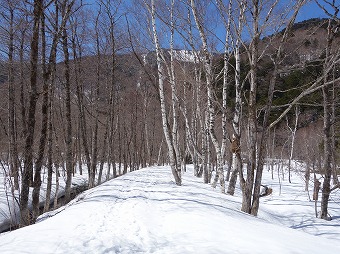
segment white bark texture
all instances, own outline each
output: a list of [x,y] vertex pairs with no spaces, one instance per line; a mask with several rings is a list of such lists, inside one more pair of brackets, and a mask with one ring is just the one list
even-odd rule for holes
[[155,1],[151,0],[151,10],[149,7],[149,11],[151,15],[153,38],[156,51],[157,64],[158,74],[158,80],[160,100],[160,104],[162,120],[163,130],[165,137],[168,149],[169,154],[169,158],[171,169],[177,185],[181,185],[181,176],[179,170],[178,172],[177,157],[176,152],[170,132],[170,127],[168,121],[168,117],[166,107],[164,88],[165,76],[163,65],[163,60],[161,56],[161,49],[158,37],[156,23],[156,16]]
[[198,13],[196,7],[195,1],[191,0],[191,7],[195,22],[198,29],[203,47],[204,66],[206,77],[207,92],[208,100],[209,124],[208,126],[210,137],[215,149],[217,159],[217,163],[216,176],[211,186],[215,187],[219,178],[220,182],[221,188],[221,193],[225,193],[225,184],[223,168],[223,157],[221,151],[221,147],[216,136],[215,129],[215,117],[214,98],[214,94],[212,84],[212,68],[211,64],[212,64],[211,54],[209,53],[207,40],[205,32],[201,22],[198,16]]

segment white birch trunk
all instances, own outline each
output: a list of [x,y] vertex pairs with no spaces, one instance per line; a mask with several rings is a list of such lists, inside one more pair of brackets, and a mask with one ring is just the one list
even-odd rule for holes
[[223,168],[223,157],[221,151],[221,147],[216,136],[215,130],[215,117],[214,100],[212,82],[212,68],[211,64],[212,64],[211,56],[208,49],[207,39],[202,25],[199,19],[196,7],[194,0],[191,0],[191,8],[194,18],[197,27],[199,32],[203,48],[204,60],[204,65],[206,77],[207,92],[208,98],[208,110],[209,116],[208,123],[209,121],[208,128],[210,137],[215,148],[216,155],[217,159],[217,163],[216,176],[211,186],[216,187],[218,179],[220,180],[221,190],[222,193],[225,193],[225,182]]
[[174,0],[172,0],[171,3],[171,9],[170,14],[171,18],[170,23],[170,28],[171,32],[170,39],[170,72],[169,74],[171,87],[172,103],[173,122],[172,131],[172,136],[173,146],[176,153],[176,158],[177,172],[181,172],[181,165],[182,161],[179,146],[178,124],[178,114],[179,108],[177,95],[176,82],[175,76],[174,59],[174,23],[173,16]]
[[295,121],[293,130],[289,125],[288,120],[287,121],[287,125],[291,132],[291,136],[292,138],[291,142],[290,153],[288,163],[288,175],[289,183],[291,183],[291,163],[293,158],[294,148],[295,138],[298,125],[299,114],[299,110],[297,105],[295,108]]
[[[228,20],[224,21],[225,23],[226,32],[225,41],[224,63],[223,72],[223,80],[222,101],[222,136],[221,151],[222,159],[224,158],[226,151],[227,143],[228,139],[227,126],[227,101],[228,83],[229,61],[230,57],[229,47],[230,33],[231,19],[232,5],[233,1],[231,0],[230,0],[228,6],[228,12],[227,16]],[[222,8],[223,3],[219,0],[218,5]]]
[[[242,170],[241,151],[240,142],[241,136],[241,132],[240,123],[242,112],[242,87],[240,74],[241,72],[240,43],[240,37],[238,36],[235,43],[235,48],[234,52],[235,56],[235,108],[232,125],[233,129],[232,150],[233,155],[232,164],[232,173],[231,178],[229,184],[227,194],[234,195],[235,188],[237,179],[237,174]],[[238,25],[238,33],[241,34],[242,32],[243,21],[245,9],[245,6],[242,1],[240,4],[240,11]]]
[[160,46],[157,32],[156,21],[155,1],[151,0],[151,10],[149,7],[149,11],[151,15],[153,38],[156,51],[157,64],[158,74],[158,80],[160,100],[160,104],[162,120],[163,130],[168,149],[171,169],[177,185],[181,185],[181,177],[180,172],[178,172],[177,160],[176,153],[170,133],[170,129],[168,121],[168,117],[165,102],[165,96],[164,89],[165,75],[163,65],[163,60],[161,56],[161,48]]

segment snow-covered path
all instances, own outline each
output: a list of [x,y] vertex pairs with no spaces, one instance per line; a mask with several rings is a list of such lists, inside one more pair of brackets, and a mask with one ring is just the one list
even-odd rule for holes
[[[161,253],[294,253],[340,253],[340,230],[339,219],[328,222],[321,221],[320,231],[328,228],[335,231],[329,232],[332,237],[326,235],[322,238],[289,227],[288,220],[279,220],[275,210],[277,206],[283,213],[290,210],[279,207],[286,207],[275,194],[265,200],[259,219],[240,212],[240,196],[233,197],[220,194],[218,189],[214,190],[208,185],[204,185],[201,179],[194,178],[191,170],[184,174],[183,186],[179,187],[173,183],[169,167],[153,167],[133,172],[105,183],[80,195],[68,205],[58,210],[56,215],[45,219],[34,225],[0,235],[0,253]],[[298,207],[302,219],[304,207]]]

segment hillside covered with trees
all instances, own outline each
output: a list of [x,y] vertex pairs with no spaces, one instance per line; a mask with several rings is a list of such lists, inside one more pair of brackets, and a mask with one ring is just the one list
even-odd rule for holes
[[[240,0],[174,1],[139,0],[123,1],[39,0],[25,1],[1,0],[0,33],[1,60],[0,65],[0,125],[1,173],[8,189],[20,207],[20,227],[34,223],[42,211],[47,212],[53,202],[51,190],[61,176],[65,179],[65,200],[69,201],[73,198],[72,180],[74,173],[87,174],[86,188],[92,188],[106,180],[152,165],[169,165],[176,185],[182,186],[182,176],[187,164],[193,164],[195,176],[200,177],[204,183],[220,188],[221,193],[234,195],[236,183],[240,183],[242,200],[241,211],[255,216],[259,213],[264,166],[286,166],[289,180],[296,160],[306,165],[302,169],[307,189],[310,182],[315,186],[315,200],[320,189],[320,207],[316,206],[318,217],[329,220],[328,203],[331,195],[339,189],[339,134],[340,28],[340,5],[335,1],[315,0],[326,17],[297,22],[296,18],[308,1],[250,1]],[[42,180],[47,182],[46,193],[41,197]]]

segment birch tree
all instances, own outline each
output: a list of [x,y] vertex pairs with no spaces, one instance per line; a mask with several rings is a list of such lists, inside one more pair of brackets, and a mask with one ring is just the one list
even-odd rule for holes
[[[332,106],[334,98],[332,98],[332,89],[334,89],[332,74],[324,71],[323,78],[325,79],[323,80],[324,86],[322,87],[323,101],[323,133],[324,155],[323,170],[324,174],[324,178],[322,186],[322,192],[321,207],[320,218],[325,219],[329,219],[328,210],[328,204],[330,196],[331,190],[332,164],[333,160],[332,156],[335,154],[332,151],[336,148],[332,146],[332,135],[331,133],[334,122],[332,111]],[[340,4],[338,4],[334,1],[317,1],[317,3],[326,13],[329,17],[327,29],[327,38],[325,51],[324,70],[327,70],[329,66],[332,66],[332,62],[334,62],[334,56],[338,57],[336,53],[333,48],[334,46],[334,39],[338,30],[340,29],[340,19],[339,14],[340,8]],[[321,2],[329,7],[330,11],[327,10]],[[339,186],[334,187],[339,189]]]
[[217,159],[217,163],[216,176],[212,184],[214,188],[215,187],[219,178],[222,193],[225,193],[225,183],[223,167],[223,154],[224,156],[226,142],[224,142],[220,145],[215,132],[215,125],[216,117],[214,101],[213,81],[212,60],[212,55],[209,51],[207,36],[204,30],[204,25],[199,15],[196,4],[196,1],[192,0],[190,2],[191,9],[200,37],[202,45],[203,56],[203,60],[207,90],[208,106],[207,104],[208,116],[208,128],[211,139],[215,149]]
[[296,106],[295,109],[295,117],[294,126],[293,128],[289,126],[288,117],[287,120],[287,126],[291,134],[291,142],[289,155],[288,164],[288,180],[290,184],[291,182],[291,173],[292,163],[294,151],[294,145],[295,141],[296,133],[298,127],[298,123],[300,111],[298,106]]
[[265,150],[270,128],[269,122],[269,118],[272,106],[273,94],[279,67],[282,60],[283,54],[282,54],[284,43],[287,39],[293,24],[300,9],[307,1],[301,0],[296,2],[293,7],[293,12],[288,20],[288,24],[277,48],[271,59],[274,64],[274,69],[272,73],[268,87],[268,91],[267,100],[264,109],[263,123],[261,127],[262,131],[260,139],[258,139],[258,128],[257,109],[258,105],[256,97],[259,83],[258,74],[259,61],[266,51],[260,52],[259,45],[260,39],[270,24],[273,19],[273,13],[277,7],[279,1],[271,1],[269,7],[267,2],[260,0],[254,0],[250,2],[246,1],[241,1],[247,7],[248,17],[246,26],[250,35],[251,39],[249,44],[242,43],[245,49],[250,69],[248,78],[250,86],[248,95],[247,138],[248,153],[247,164],[246,177],[243,176],[243,172],[241,170],[240,180],[242,191],[242,206],[241,210],[256,216],[258,212],[259,206],[260,191],[262,178],[265,154]]
[[[334,69],[340,62],[340,53],[336,50],[332,51],[332,43],[334,34],[333,33],[338,25],[332,26],[339,23],[338,13],[339,9],[336,5],[335,1],[317,1],[318,5],[322,8],[332,21],[328,24],[328,30],[326,50],[326,56],[323,65],[323,73],[313,82],[297,96],[291,101],[289,105],[285,105],[286,109],[270,124],[270,128],[274,126],[281,121],[292,108],[304,97],[318,90],[322,90],[324,101],[324,124],[323,128],[324,134],[324,163],[325,179],[323,185],[323,193],[320,218],[329,219],[327,212],[329,196],[331,191],[338,188],[339,186],[330,187],[330,181],[332,172],[331,167],[332,156],[331,137],[330,133],[331,127],[331,95],[330,86],[340,81],[340,77],[329,78]],[[330,13],[324,6],[323,4],[329,5],[330,9],[334,11],[334,13]]]
[[242,103],[243,83],[241,83],[241,57],[240,53],[241,41],[245,11],[246,7],[243,2],[239,2],[239,13],[238,20],[235,26],[237,26],[235,30],[236,36],[234,46],[235,68],[235,101],[234,114],[232,124],[233,131],[231,143],[231,151],[233,155],[232,160],[232,169],[233,169],[229,184],[227,193],[231,195],[235,194],[234,193],[238,173],[242,170],[241,145],[241,129],[242,107]]
[[[208,166],[208,146],[210,141],[208,132],[206,128],[206,116],[205,112],[206,100],[206,90],[203,82],[203,72],[201,64],[201,55],[197,45],[197,42],[194,37],[194,25],[192,21],[191,6],[185,6],[187,13],[186,18],[183,18],[183,22],[188,26],[186,34],[181,34],[181,37],[185,39],[193,55],[193,69],[191,72],[184,67],[184,72],[185,78],[183,104],[181,108],[185,123],[188,150],[192,158],[192,161],[194,165],[194,175],[201,178],[202,174],[204,183],[210,183],[211,172]],[[192,92],[191,101],[186,92],[192,88]],[[191,104],[191,111],[188,110]]]
[[165,59],[162,56],[162,51],[159,40],[157,28],[156,17],[156,10],[155,1],[151,0],[150,5],[146,4],[149,12],[151,16],[151,24],[152,28],[153,40],[156,52],[156,56],[158,76],[158,83],[160,102],[161,114],[162,118],[163,130],[168,149],[169,157],[170,164],[173,176],[177,185],[181,185],[181,167],[178,163],[178,158],[179,154],[177,154],[178,149],[176,149],[172,135],[169,123],[169,118],[166,107],[165,92],[164,86],[165,84],[166,74],[164,68],[164,63]]

